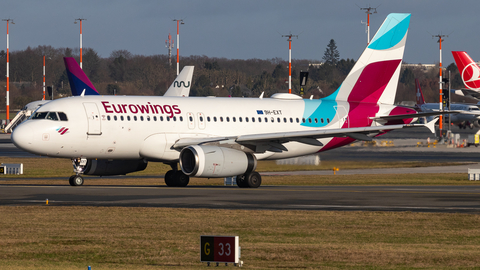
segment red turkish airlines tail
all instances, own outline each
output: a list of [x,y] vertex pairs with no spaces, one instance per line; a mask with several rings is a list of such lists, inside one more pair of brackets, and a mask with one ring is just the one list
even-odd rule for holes
[[463,81],[466,88],[473,90],[480,91],[480,68],[465,51],[452,51],[452,53]]

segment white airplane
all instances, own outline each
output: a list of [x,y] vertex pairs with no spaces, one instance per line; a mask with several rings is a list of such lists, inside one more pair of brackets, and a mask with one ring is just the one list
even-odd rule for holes
[[[475,105],[463,104],[455,103],[451,103],[449,110],[456,112],[448,115],[447,113],[446,117],[451,117],[451,124],[457,125],[461,128],[465,128],[468,126],[473,129],[473,126],[480,127],[480,109]],[[425,103],[424,97],[418,79],[415,79],[416,89],[416,108],[421,112],[439,112],[440,108],[439,103]]]
[[[73,96],[86,95],[99,95],[99,93],[80,67],[73,57],[65,57],[64,60]],[[172,84],[165,93],[164,96],[171,96],[188,97],[190,91],[194,68],[193,66],[185,66]],[[28,103],[24,108],[23,107],[6,127],[4,132],[8,133],[12,132],[15,127],[30,117],[33,112],[41,106],[51,101],[52,100],[39,100]]]
[[45,156],[72,159],[75,173],[69,181],[72,186],[82,185],[84,181],[82,175],[118,175],[142,170],[146,168],[148,162],[164,162],[173,168],[164,175],[167,186],[188,186],[190,176],[208,178],[237,176],[237,186],[242,187],[260,187],[262,177],[255,171],[257,160],[280,159],[312,154],[347,145],[356,140],[371,140],[375,136],[397,129],[426,126],[433,132],[433,121],[425,125],[411,123],[421,115],[412,109],[393,105],[397,86],[411,14],[390,14],[386,19],[341,86],[331,95],[319,100],[303,99],[295,94],[278,93],[269,98],[241,98],[146,96],[79,96],[57,99],[39,108],[29,120],[17,127],[12,134],[12,140],[17,147],[29,152]]

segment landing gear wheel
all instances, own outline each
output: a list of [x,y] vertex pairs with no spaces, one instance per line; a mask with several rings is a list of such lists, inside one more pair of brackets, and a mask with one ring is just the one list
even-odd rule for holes
[[241,188],[247,188],[248,186],[246,179],[246,176],[244,175],[238,175],[236,178],[236,182],[238,187]]
[[259,173],[257,172],[251,172],[246,177],[245,176],[248,187],[253,188],[258,188],[261,184],[261,177]]
[[172,170],[171,170],[167,172],[164,177],[165,183],[166,185],[170,187],[174,187],[175,185],[175,172]]
[[84,181],[84,178],[82,176],[78,175],[74,175],[69,178],[69,184],[72,186],[79,186],[83,185]]
[[189,176],[185,175],[182,171],[177,171],[175,174],[175,178],[176,186],[179,187],[186,187],[188,185],[189,181]]
[[72,176],[71,175],[69,179],[69,183],[71,186],[75,186],[73,182],[73,178],[77,175],[73,175]]

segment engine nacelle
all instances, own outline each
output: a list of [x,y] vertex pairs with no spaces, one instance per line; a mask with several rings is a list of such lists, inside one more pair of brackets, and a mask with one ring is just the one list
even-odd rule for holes
[[183,149],[180,154],[180,165],[182,170],[186,175],[200,177],[227,177],[240,175],[254,171],[257,165],[257,161],[254,155],[252,154],[229,148],[214,146],[207,146],[193,145]]
[[148,163],[143,160],[114,160],[98,159],[100,160],[89,159],[82,174],[89,175],[105,176],[112,175],[125,175],[125,174],[143,170],[147,167]]
[[480,120],[474,120],[473,122],[474,126],[478,128],[479,126],[480,128]]

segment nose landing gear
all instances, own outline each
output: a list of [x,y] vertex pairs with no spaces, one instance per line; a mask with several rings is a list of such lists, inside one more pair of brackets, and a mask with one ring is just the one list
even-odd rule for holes
[[85,158],[75,158],[77,159],[72,159],[72,164],[74,168],[74,171],[75,175],[72,175],[69,179],[69,184],[72,186],[79,186],[83,185],[84,181],[84,178],[79,174],[83,173],[87,164],[87,159]]

